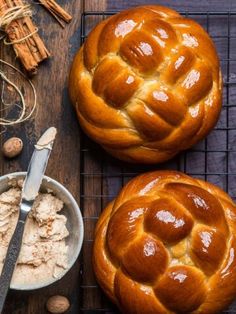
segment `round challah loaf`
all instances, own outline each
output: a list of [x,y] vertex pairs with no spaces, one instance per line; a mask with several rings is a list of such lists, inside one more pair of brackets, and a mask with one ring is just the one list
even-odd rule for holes
[[180,151],[188,148],[203,138],[213,127],[217,121],[221,107],[222,84],[218,58],[212,41],[202,27],[192,20],[183,17],[173,10],[159,6],[142,6],[124,11],[105,20],[98,24],[92,31],[74,59],[70,75],[69,86],[70,95],[77,112],[80,123],[85,132],[115,157],[132,162],[150,163],[161,162],[169,159]]
[[179,313],[210,314],[217,313],[230,304],[236,295],[236,206],[227,194],[212,184],[192,178],[182,173],[173,171],[157,171],[141,175],[129,182],[121,191],[117,197],[103,212],[96,226],[93,261],[95,273],[99,283],[105,292],[125,314],[168,314]]

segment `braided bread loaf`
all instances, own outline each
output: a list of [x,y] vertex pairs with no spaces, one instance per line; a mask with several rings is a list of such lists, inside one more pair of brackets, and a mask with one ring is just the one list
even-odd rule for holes
[[157,171],[141,175],[131,181],[123,188],[118,196],[103,212],[96,227],[94,250],[94,268],[98,281],[105,292],[118,306],[126,314],[162,314],[179,313],[210,314],[217,313],[228,305],[236,295],[236,206],[227,194],[212,184],[192,178],[182,173],[173,171]]
[[214,126],[218,118],[221,106],[222,84],[218,58],[213,44],[207,33],[195,22],[180,16],[176,11],[158,6],[143,6],[124,11],[103,21],[91,32],[75,58],[71,70],[69,84],[69,92],[76,109],[81,126],[89,136],[99,143],[109,152],[116,157],[127,161],[149,163],[159,162],[169,159],[180,151],[190,147],[205,136]]

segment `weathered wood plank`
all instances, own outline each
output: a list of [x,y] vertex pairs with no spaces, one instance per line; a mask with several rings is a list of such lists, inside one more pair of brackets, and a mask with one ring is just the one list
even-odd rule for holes
[[109,1],[105,0],[97,0],[99,1],[93,0],[83,0],[83,8],[82,6],[83,11],[102,11],[106,10],[107,6],[107,2]]
[[[13,171],[26,170],[33,148],[36,138],[48,127],[53,125],[58,128],[58,134],[47,170],[47,174],[65,185],[68,189],[76,198],[79,202],[80,190],[80,159],[79,154],[80,150],[79,133],[79,129],[76,116],[68,98],[67,87],[67,82],[70,64],[75,52],[79,46],[80,42],[79,36],[80,16],[81,8],[79,0],[67,1],[57,1],[73,15],[73,21],[63,29],[57,24],[47,11],[38,5],[34,3],[35,13],[34,18],[40,30],[40,33],[52,55],[49,60],[40,65],[38,73],[33,79],[38,95],[38,108],[37,115],[34,120],[25,123],[19,127],[8,127],[6,131],[1,138],[1,142],[13,135],[19,135],[24,141],[25,146],[23,153],[19,157],[12,161],[8,161],[0,157],[1,170],[1,174],[8,173]],[[7,299],[7,303],[4,313],[25,313],[46,314],[45,302],[50,295],[59,294],[67,295],[72,303],[70,313],[78,313],[79,305],[79,298],[76,291],[79,291],[79,283],[78,278],[79,266],[77,262],[75,266],[60,282],[50,287],[32,292],[26,292],[22,293],[15,291],[11,291]],[[11,47],[1,47],[0,53],[2,58],[6,59],[18,65]]]
[[[88,176],[86,174],[102,172],[103,167],[101,159],[103,154],[98,153],[99,147],[86,137],[86,136],[82,135],[82,146],[83,164],[81,170],[83,172],[82,176],[83,184],[83,199],[82,197],[84,211],[85,223],[85,240],[91,240],[94,236],[94,230],[96,219],[90,219],[90,218],[99,216],[103,208],[102,209],[101,199],[99,195],[103,194],[103,181],[101,176],[96,177]],[[85,242],[83,249],[83,277],[82,281],[84,286],[93,286],[97,284],[92,270],[92,250],[93,242]],[[88,287],[81,290],[83,301],[83,309],[93,309],[101,307],[102,297],[100,290]],[[89,0],[83,0],[83,11],[101,11],[106,10],[106,0],[97,1]],[[88,31],[94,26],[94,22],[99,23],[102,18],[86,17],[85,26]],[[85,151],[88,147],[90,151]]]
[[107,0],[107,8],[111,10],[119,10],[132,6],[142,5],[146,3],[149,4],[154,4],[168,6],[178,10],[181,11],[189,10],[200,11],[202,10],[204,12],[207,10],[221,11],[224,10],[236,10],[236,2],[233,0],[228,0],[224,1],[220,0],[212,0],[208,1],[202,0],[197,1],[193,0],[157,0],[159,1],[153,0],[146,1],[140,0],[134,0],[130,1],[126,0],[121,0],[117,1],[113,0]]

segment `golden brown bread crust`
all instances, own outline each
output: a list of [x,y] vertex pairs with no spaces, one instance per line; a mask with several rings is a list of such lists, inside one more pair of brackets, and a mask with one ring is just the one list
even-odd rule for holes
[[105,292],[125,314],[166,314],[175,313],[210,314],[218,313],[232,302],[236,294],[236,206],[227,194],[212,184],[190,177],[182,173],[173,171],[157,171],[140,175],[129,182],[121,191],[115,200],[105,209],[100,217],[96,227],[93,260],[95,273],[99,283]]
[[72,65],[69,82],[69,90],[71,99],[76,109],[81,126],[90,137],[103,146],[106,150],[117,158],[132,162],[152,163],[161,162],[169,159],[180,151],[188,148],[206,136],[216,123],[221,109],[222,83],[218,57],[212,41],[202,27],[192,20],[183,17],[173,10],[159,6],[144,6],[126,10],[103,21],[94,28],[77,54]]

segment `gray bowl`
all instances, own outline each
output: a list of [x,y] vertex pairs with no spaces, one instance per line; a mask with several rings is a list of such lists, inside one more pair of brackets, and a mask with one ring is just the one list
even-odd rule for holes
[[[84,233],[83,219],[78,205],[73,197],[67,189],[57,181],[50,178],[46,176],[44,176],[40,191],[45,192],[48,190],[52,191],[54,195],[63,201],[65,205],[62,212],[67,218],[67,223],[66,225],[69,231],[69,235],[66,240],[67,245],[69,246],[68,255],[68,266],[66,270],[62,271],[59,277],[48,280],[49,281],[40,282],[37,284],[22,284],[24,285],[16,284],[11,284],[11,289],[22,290],[32,290],[41,288],[49,285],[61,279],[70,269],[73,265],[77,259],[81,249],[83,241]],[[11,173],[0,177],[0,194],[10,188],[9,183],[14,179],[20,180],[24,178],[27,172],[17,172],[15,173]]]

